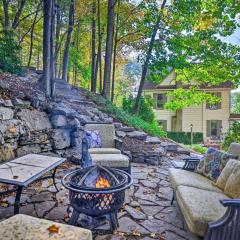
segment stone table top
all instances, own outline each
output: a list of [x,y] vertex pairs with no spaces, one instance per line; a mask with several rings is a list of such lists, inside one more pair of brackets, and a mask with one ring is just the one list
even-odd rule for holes
[[[0,233],[1,239],[8,240],[15,240],[19,239],[30,240],[86,240],[92,240],[92,234],[90,230],[85,229],[64,224],[57,223],[52,221],[41,219],[21,214],[19,214],[1,222],[0,223]],[[55,226],[57,230],[55,232],[50,230],[49,228],[55,228]]]
[[35,154],[29,154],[24,156],[5,163],[0,165],[0,182],[5,183],[18,185],[25,186],[40,177],[44,174],[53,169],[65,161],[67,159],[61,158]]

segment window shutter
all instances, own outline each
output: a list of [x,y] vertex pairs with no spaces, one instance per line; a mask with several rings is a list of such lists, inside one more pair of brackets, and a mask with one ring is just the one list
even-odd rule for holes
[[211,120],[207,120],[207,137],[210,137],[211,135]]
[[217,125],[217,136],[220,136],[221,134],[222,120],[218,120],[217,123],[218,127]]
[[157,109],[157,96],[158,94],[157,93],[153,93],[154,105],[154,109]]
[[221,92],[218,92],[217,94],[217,98],[218,96],[221,100],[219,103],[218,101],[218,109],[221,109],[222,107],[222,100],[221,96]]

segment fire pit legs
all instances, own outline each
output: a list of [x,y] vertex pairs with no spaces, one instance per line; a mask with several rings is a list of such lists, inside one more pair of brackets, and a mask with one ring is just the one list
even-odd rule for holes
[[110,227],[110,231],[112,232],[118,228],[119,226],[118,220],[117,217],[117,212],[113,212],[109,214],[110,220],[109,218]]
[[78,219],[79,217],[79,213],[75,210],[73,210],[73,212],[70,218],[68,223],[71,225],[76,226],[77,224]]

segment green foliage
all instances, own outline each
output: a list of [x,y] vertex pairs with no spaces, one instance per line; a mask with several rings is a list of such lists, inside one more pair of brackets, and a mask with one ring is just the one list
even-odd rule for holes
[[[179,143],[184,143],[182,144],[190,145],[191,143],[191,133],[189,132],[167,132],[167,137]],[[202,143],[203,141],[203,133],[199,132],[194,132],[193,135],[193,143],[195,144]]]
[[17,42],[14,33],[11,31],[5,30],[1,32],[0,33],[0,69],[3,71],[9,72],[15,74],[23,74],[23,70],[21,64],[20,58],[19,56],[20,52],[20,48]]
[[201,146],[203,145],[197,144],[193,144],[192,146],[190,145],[186,145],[195,151],[199,153],[204,154],[207,152],[208,148],[206,147]]
[[138,116],[129,114],[120,108],[116,107],[116,106],[109,102],[107,102],[104,110],[110,114],[116,119],[128,125],[144,131],[153,136],[162,137],[166,134],[165,133],[161,127],[160,127],[156,121],[149,123],[145,121],[141,118]]
[[[139,117],[143,119],[145,121],[151,123],[155,121],[155,115],[153,111],[154,100],[150,97],[142,97],[140,103],[141,105],[139,113]],[[136,99],[132,97],[127,98],[129,99],[123,98],[123,102],[122,104],[123,110],[131,114],[135,114],[135,109],[134,109],[136,101]]]
[[233,94],[232,95],[232,107],[231,112],[234,113],[240,113],[240,93],[235,93]]
[[223,143],[222,148],[225,150],[227,150],[231,143],[234,142],[240,143],[240,122],[236,121],[235,122],[234,121],[230,127],[229,131],[226,136]]

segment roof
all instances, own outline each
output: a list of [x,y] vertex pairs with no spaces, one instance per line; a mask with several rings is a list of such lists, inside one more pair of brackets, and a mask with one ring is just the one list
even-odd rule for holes
[[[143,87],[144,90],[158,89],[162,89],[169,90],[175,89],[177,88],[176,85],[161,85],[151,82],[146,82]],[[223,83],[222,83],[219,85],[213,86],[201,85],[200,88],[203,89],[214,89],[223,88],[227,88],[231,89],[232,88],[232,84],[231,81],[227,81]],[[184,85],[182,87],[187,89],[192,85]]]

